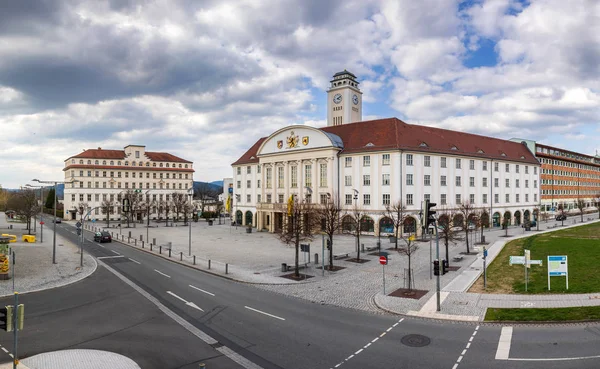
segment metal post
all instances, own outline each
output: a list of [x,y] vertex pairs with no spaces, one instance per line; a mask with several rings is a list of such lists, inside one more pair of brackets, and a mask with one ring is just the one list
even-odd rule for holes
[[433,267],[432,260],[432,241],[430,238],[430,264],[429,262],[430,268],[430,281],[432,278]]
[[385,264],[382,265],[383,277],[383,292],[384,296],[386,294],[385,291]]
[[193,265],[196,265],[196,255],[193,255]]
[[436,279],[436,303],[437,311],[441,311],[440,290],[440,274],[442,273],[443,269],[443,263],[440,259],[439,252],[439,236],[437,224],[437,220],[434,224],[435,224],[436,236],[436,258],[438,261],[438,273]]
[[18,292],[15,291],[14,294],[13,320],[13,327],[14,343],[13,352],[14,350],[13,365],[13,369],[17,369],[18,357],[18,334],[17,315],[18,305]]
[[486,283],[487,279],[486,272],[486,249],[484,245],[483,248],[483,254],[484,252],[483,261],[483,273],[484,279],[483,278],[484,287],[484,291],[486,288]]
[[84,217],[82,212],[81,217],[81,229],[80,227],[81,232],[81,236],[80,259],[80,267],[83,268],[83,255],[84,249],[83,251],[84,241]]
[[56,195],[57,182],[54,182],[54,212],[53,225],[54,223],[53,230],[53,249],[52,258],[53,264],[56,264],[56,223],[57,193]]
[[322,276],[324,276],[324,271],[325,259],[324,255],[325,243],[325,236],[323,233],[322,238],[322,257],[321,255],[322,261]]
[[225,267],[225,273],[228,274],[228,265],[226,262]]
[[211,261],[209,258],[208,263],[208,269],[211,269]]

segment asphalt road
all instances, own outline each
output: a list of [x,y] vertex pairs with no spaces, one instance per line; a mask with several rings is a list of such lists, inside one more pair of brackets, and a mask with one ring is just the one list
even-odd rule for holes
[[[508,330],[499,325],[483,325],[430,321],[375,314],[332,306],[317,304],[262,290],[246,284],[234,282],[179,265],[116,242],[101,244],[86,240],[86,251],[99,258],[101,266],[91,277],[66,287],[20,296],[26,307],[26,329],[21,333],[20,350],[21,357],[48,351],[70,348],[92,348],[112,351],[128,356],[144,368],[195,368],[203,361],[207,368],[387,368],[593,368],[600,367],[600,349],[600,329],[598,325],[544,326],[517,326]],[[66,224],[59,226],[61,235],[77,243],[72,226]],[[2,331],[0,343],[3,347],[12,348],[12,336]],[[502,341],[509,341],[510,353],[497,355],[502,334]],[[197,329],[219,342],[209,343],[193,333]],[[248,361],[234,363],[236,355],[224,356],[230,349]],[[164,309],[182,318],[181,325],[165,313]],[[162,307],[144,297],[145,293]]]

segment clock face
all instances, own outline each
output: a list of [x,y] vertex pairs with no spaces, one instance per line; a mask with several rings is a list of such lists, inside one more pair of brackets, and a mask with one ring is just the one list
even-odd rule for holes
[[342,100],[342,95],[338,93],[339,94],[337,94],[333,97],[333,101],[335,104],[339,104]]
[[356,106],[358,104],[359,100],[357,95],[355,93],[353,96],[353,102]]

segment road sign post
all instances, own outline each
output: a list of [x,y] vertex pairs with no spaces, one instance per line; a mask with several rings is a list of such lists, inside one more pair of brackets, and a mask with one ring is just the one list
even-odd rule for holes
[[524,265],[525,273],[525,290],[527,293],[528,287],[528,269],[532,265],[542,265],[542,260],[530,260],[530,250],[524,250],[524,256],[509,256],[509,265],[520,264]]
[[486,288],[486,280],[487,282],[486,273],[486,262],[487,254],[487,250],[484,245],[483,248],[483,269],[484,281],[483,279],[484,287],[484,291]]
[[386,255],[382,255],[379,257],[379,261],[382,266],[383,276],[383,293],[385,296],[385,265],[387,265],[388,261],[388,259]]

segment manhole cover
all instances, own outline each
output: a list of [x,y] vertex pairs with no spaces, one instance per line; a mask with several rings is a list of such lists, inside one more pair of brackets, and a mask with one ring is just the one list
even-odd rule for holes
[[402,344],[403,344],[410,347],[423,347],[429,345],[431,341],[428,337],[422,335],[414,334],[404,336],[401,340]]

